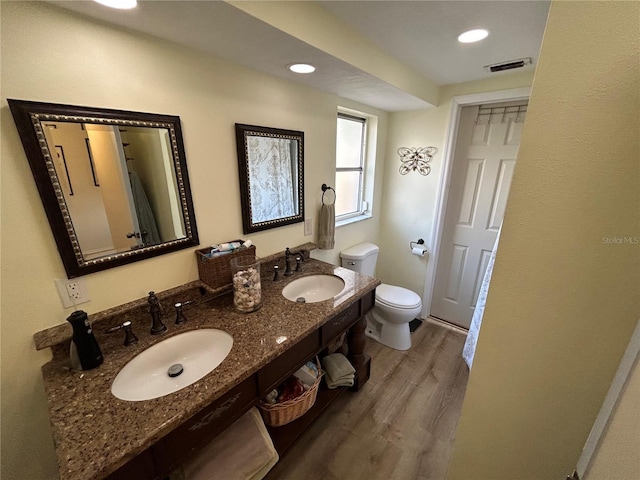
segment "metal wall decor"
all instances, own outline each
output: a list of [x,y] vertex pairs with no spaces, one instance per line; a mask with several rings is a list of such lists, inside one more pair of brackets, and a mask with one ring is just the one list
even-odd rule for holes
[[428,147],[400,147],[397,151],[400,157],[402,164],[399,169],[400,174],[405,175],[411,171],[418,171],[420,174],[425,176],[429,174],[431,169],[429,163],[437,152],[437,148],[430,146]]

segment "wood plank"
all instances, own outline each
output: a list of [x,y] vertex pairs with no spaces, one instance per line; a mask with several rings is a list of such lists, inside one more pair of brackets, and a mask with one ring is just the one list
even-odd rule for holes
[[426,321],[412,336],[413,345],[410,350],[402,352],[391,349],[367,338],[365,352],[372,357],[371,378],[358,393],[348,392],[339,396],[306,431],[267,476],[266,480],[334,480],[445,479],[468,377],[468,370],[461,357],[465,336],[463,332],[433,321]]

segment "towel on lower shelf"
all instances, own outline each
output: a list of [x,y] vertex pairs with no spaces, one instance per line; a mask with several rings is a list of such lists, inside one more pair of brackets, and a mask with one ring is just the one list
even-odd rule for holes
[[335,354],[328,355],[322,359],[322,366],[326,373],[325,380],[328,388],[333,389],[341,386],[345,386],[349,387],[354,385],[355,369],[346,358],[345,356],[339,353],[333,353]]
[[187,463],[171,476],[171,480],[261,480],[277,462],[279,458],[267,431],[259,411],[254,407],[237,420],[223,432],[204,447]]

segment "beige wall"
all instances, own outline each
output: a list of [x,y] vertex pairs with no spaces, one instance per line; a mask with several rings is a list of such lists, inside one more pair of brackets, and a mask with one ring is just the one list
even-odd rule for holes
[[[387,114],[269,76],[163,42],[91,22],[46,5],[21,2],[2,2],[1,79],[2,83],[1,124],[2,252],[1,258],[2,435],[1,478],[14,479],[54,479],[57,470],[39,367],[51,358],[48,352],[35,352],[32,336],[36,331],[64,322],[70,311],[62,308],[53,279],[66,277],[5,98],[12,98],[178,115],[181,119],[196,215],[202,245],[243,237],[240,209],[234,122],[302,130],[305,134],[305,208],[308,216],[316,219],[321,197],[321,183],[333,183],[335,150],[335,116],[339,105],[380,115],[379,151],[384,152]],[[145,296],[149,290],[161,291],[198,278],[193,250],[185,250],[85,277],[92,302],[82,305],[90,313]],[[310,240],[301,223],[251,235],[260,255],[268,255]],[[336,246],[357,243],[365,238],[376,241],[380,217],[338,230]],[[40,48],[47,44],[46,55]],[[319,254],[331,257],[333,252]]]
[[[444,143],[451,110],[451,101],[454,96],[532,86],[533,72],[503,75],[484,80],[443,87],[439,106],[433,109],[390,113],[384,180],[382,187],[383,205],[380,234],[380,251],[376,273],[384,282],[408,288],[422,295],[424,290],[427,265],[433,258],[413,256],[409,249],[409,242],[423,238],[429,251],[433,251],[432,239],[436,210],[436,203],[442,172]],[[430,163],[431,171],[427,177],[413,171],[403,177],[398,170],[401,163],[397,151],[399,147],[418,147],[434,146],[439,150]]]
[[[561,479],[572,472],[640,314],[640,257],[637,239],[640,235],[640,190],[638,186],[640,151],[638,132],[640,116],[639,26],[640,4],[633,2],[554,2],[551,7],[503,229],[477,351],[466,394],[449,475],[450,480]],[[615,243],[614,237],[631,237],[631,243]]]
[[640,459],[637,446],[640,445],[640,362],[636,359],[635,365],[619,398],[616,406],[609,420],[607,427],[600,440],[600,444],[593,456],[591,464],[586,473],[584,480],[634,479],[640,475]]

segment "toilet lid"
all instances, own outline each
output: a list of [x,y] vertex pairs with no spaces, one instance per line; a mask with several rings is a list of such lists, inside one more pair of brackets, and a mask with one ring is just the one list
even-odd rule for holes
[[384,284],[380,284],[376,289],[376,301],[391,307],[402,309],[411,309],[419,307],[421,303],[421,299],[415,292],[401,287]]

